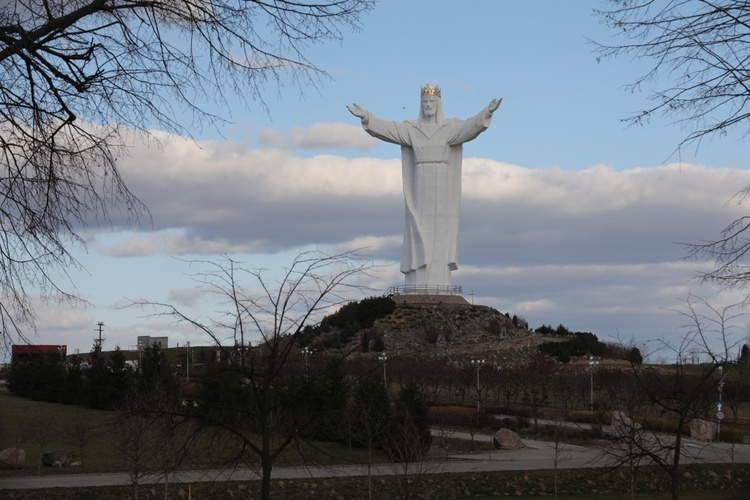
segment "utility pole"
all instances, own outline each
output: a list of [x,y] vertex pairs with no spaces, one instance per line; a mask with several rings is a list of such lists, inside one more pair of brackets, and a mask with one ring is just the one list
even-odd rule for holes
[[97,324],[98,328],[94,330],[99,332],[98,333],[98,338],[94,338],[95,347],[101,350],[104,338],[103,340],[102,335],[102,331],[104,324],[101,320]]

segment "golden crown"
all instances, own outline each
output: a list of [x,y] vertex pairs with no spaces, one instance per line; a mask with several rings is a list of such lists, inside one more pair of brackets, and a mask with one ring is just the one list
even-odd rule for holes
[[421,95],[433,95],[439,97],[441,97],[441,91],[439,87],[437,86],[432,87],[432,85],[428,83],[422,88],[421,89]]

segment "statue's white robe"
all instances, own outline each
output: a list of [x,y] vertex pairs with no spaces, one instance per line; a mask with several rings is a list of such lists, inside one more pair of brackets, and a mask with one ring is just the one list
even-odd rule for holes
[[373,137],[402,146],[403,185],[405,204],[405,226],[401,265],[401,272],[406,274],[406,285],[451,285],[450,272],[457,269],[458,233],[460,214],[462,157],[462,144],[472,140],[489,127],[492,114],[486,109],[468,120],[450,119],[438,124],[423,123],[416,121],[397,122],[380,119],[369,113],[362,120],[363,127]]

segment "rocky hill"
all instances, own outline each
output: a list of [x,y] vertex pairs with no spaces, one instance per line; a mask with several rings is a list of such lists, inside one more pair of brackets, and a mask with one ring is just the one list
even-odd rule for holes
[[395,309],[390,313],[375,320],[371,327],[363,328],[350,334],[351,340],[346,347],[352,348],[351,342],[357,341],[362,356],[372,356],[385,350],[389,356],[410,356],[422,358],[461,361],[478,358],[500,363],[528,357],[541,341],[541,335],[528,330],[525,325],[516,326],[510,316],[490,307],[470,304],[461,296],[421,295],[397,295],[390,298],[395,302]]

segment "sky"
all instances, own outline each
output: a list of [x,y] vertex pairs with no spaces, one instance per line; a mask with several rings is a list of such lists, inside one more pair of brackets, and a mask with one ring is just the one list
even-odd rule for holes
[[[89,352],[101,320],[106,348],[135,349],[137,335],[169,336],[169,345],[209,345],[209,340],[193,329],[127,304],[140,300],[170,303],[197,317],[212,317],[220,310],[194,283],[192,260],[217,261],[228,255],[252,268],[284,269],[301,250],[336,252],[358,249],[384,268],[376,277],[361,279],[374,296],[404,282],[398,266],[403,230],[403,205],[399,148],[369,137],[345,106],[355,102],[382,118],[404,120],[418,117],[420,87],[429,82],[441,86],[445,116],[466,118],[477,113],[494,98],[504,99],[488,130],[464,147],[463,187],[458,270],[452,274],[467,300],[526,318],[531,327],[562,324],[574,331],[592,331],[602,340],[637,344],[648,354],[660,339],[678,343],[691,322],[678,312],[689,295],[700,296],[719,308],[736,303],[743,294],[702,285],[694,276],[711,269],[711,263],[687,259],[683,244],[713,239],[747,208],[732,202],[733,195],[750,183],[746,146],[741,134],[729,135],[676,151],[687,130],[658,115],[643,127],[630,127],[622,120],[648,106],[649,87],[633,93],[623,87],[649,68],[646,62],[626,58],[598,61],[591,39],[605,44],[616,40],[591,12],[602,2],[542,0],[532,2],[488,1],[463,2],[382,0],[362,19],[360,31],[345,32],[343,42],[312,45],[305,56],[330,76],[315,87],[296,88],[289,80],[280,89],[270,84],[264,92],[267,111],[258,103],[215,110],[230,121],[219,129],[195,128],[192,137],[177,137],[155,129],[150,143],[134,142],[118,166],[131,189],[149,208],[152,217],[128,228],[117,221],[85,229],[86,248],[73,249],[86,271],[71,273],[76,290],[89,306],[37,302],[37,333],[28,332],[33,343],[68,345],[68,352]],[[746,338],[747,319],[733,318],[733,339]]]

